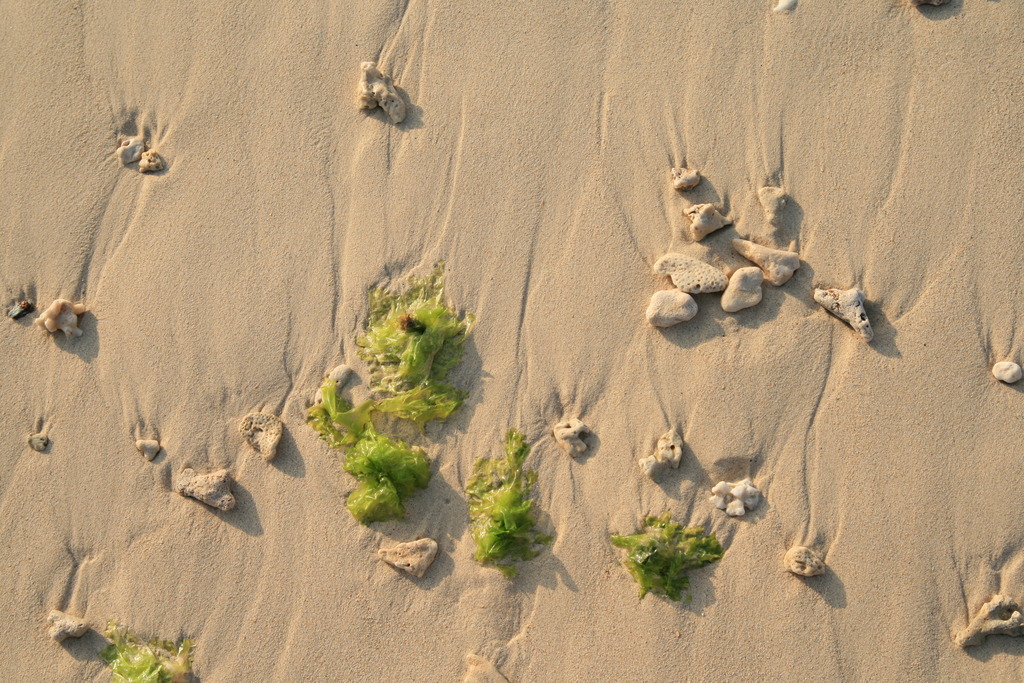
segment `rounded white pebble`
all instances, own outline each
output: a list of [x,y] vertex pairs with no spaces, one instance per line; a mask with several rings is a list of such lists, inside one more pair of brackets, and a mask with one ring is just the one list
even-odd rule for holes
[[993,376],[1004,383],[1014,383],[1018,381],[1022,378],[1022,370],[1021,366],[1014,362],[1004,361],[995,364],[992,369]]
[[658,291],[651,298],[650,303],[646,311],[647,320],[653,327],[666,327],[690,320],[696,315],[698,308],[696,302],[689,294],[675,289]]

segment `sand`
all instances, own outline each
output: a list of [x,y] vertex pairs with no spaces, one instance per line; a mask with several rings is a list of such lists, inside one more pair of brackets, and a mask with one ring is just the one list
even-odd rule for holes
[[[46,614],[57,608],[100,627],[113,616],[147,636],[194,638],[196,675],[205,683],[228,681],[461,681],[470,652],[491,661],[510,681],[827,680],[1017,680],[1024,640],[999,636],[965,652],[951,638],[993,594],[1024,600],[1021,391],[992,378],[992,363],[1022,358],[1024,175],[1024,7],[1013,1],[955,0],[942,7],[804,0],[790,13],[772,13],[776,1],[663,3],[643,9],[599,3],[501,2],[229,3],[7,2],[0,5],[0,205],[4,307],[28,297],[42,310],[58,297],[87,305],[76,340],[33,327],[37,313],[1,324],[0,561],[4,680],[106,681],[97,632],[57,644],[46,635]],[[470,396],[448,423],[401,435],[428,450],[435,478],[407,503],[407,520],[360,526],[343,506],[355,483],[303,419],[322,374],[344,361],[360,379],[351,393],[366,396],[366,366],[355,355],[369,288],[422,274],[447,261],[451,301],[479,317],[463,362],[450,378]],[[511,581],[474,563],[463,489],[475,458],[495,455],[510,427],[526,431],[550,545]],[[736,237],[799,252],[803,267],[755,307],[728,315],[715,294],[700,294],[694,319],[661,331],[643,319],[652,292],[670,285],[650,267],[672,250],[732,268],[748,265],[729,248]],[[727,550],[721,562],[694,573],[692,603],[641,600],[607,535],[635,532],[645,514],[665,511],[716,533]],[[875,336],[869,346],[812,301],[812,287],[862,288]],[[238,506],[223,513],[171,492],[173,474],[229,468]],[[376,61],[409,103],[404,123],[356,106],[360,62]],[[439,556],[421,580],[377,561],[377,548],[426,536],[439,541]],[[713,483],[748,477],[765,495],[757,510],[733,520],[707,503]],[[286,428],[270,464],[242,442],[237,423],[255,410],[281,416]],[[687,442],[681,466],[651,482],[635,464],[673,427]],[[593,446],[577,461],[560,452],[549,432],[565,416],[579,417],[594,431]],[[690,245],[683,208],[712,202],[736,223]],[[117,160],[119,139],[143,134],[167,168],[146,174]],[[781,558],[794,544],[815,548],[830,570],[805,580],[788,574]],[[766,224],[756,191],[781,186],[790,198],[775,227]],[[702,182],[684,195],[671,188],[671,167],[699,169]],[[164,449],[149,463],[133,447],[137,439],[157,439]],[[26,447],[28,433],[51,438],[43,454]]]

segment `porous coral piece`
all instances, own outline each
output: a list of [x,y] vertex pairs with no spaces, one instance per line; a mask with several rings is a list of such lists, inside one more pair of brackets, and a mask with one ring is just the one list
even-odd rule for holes
[[1022,371],[1021,366],[1014,362],[1003,361],[995,363],[992,369],[992,373],[995,378],[1005,383],[1014,383],[1018,381],[1022,378]]
[[83,303],[76,304],[64,299],[56,299],[51,305],[44,310],[33,323],[51,333],[61,330],[68,337],[78,337],[82,335],[82,331],[78,326],[78,316],[86,312],[87,308]]
[[[788,197],[784,190],[780,188],[771,186],[759,189],[757,195],[768,223],[777,228],[780,214],[786,206]],[[774,11],[780,11],[777,7]]]
[[736,252],[762,269],[765,278],[770,284],[778,286],[788,281],[801,264],[798,253],[770,248],[747,240],[739,239],[733,239],[732,244]]
[[417,577],[422,577],[435,559],[438,549],[438,545],[436,541],[430,538],[423,538],[414,541],[401,543],[388,548],[382,548],[377,552],[380,559],[390,565],[403,570]]
[[507,678],[505,678],[491,662],[475,654],[466,654],[465,660],[467,668],[463,683],[509,683]]
[[277,453],[277,448],[283,433],[283,424],[279,418],[271,414],[260,412],[255,412],[247,415],[242,419],[239,425],[239,430],[246,443],[262,455],[267,462],[273,460]]
[[701,178],[699,171],[686,168],[676,167],[671,170],[673,178],[673,188],[679,191],[685,191],[693,188],[700,182]]
[[856,288],[843,290],[834,288],[826,289],[816,289],[814,291],[814,300],[822,306],[829,313],[850,325],[867,343],[873,339],[873,331],[863,305],[865,297],[864,292]]
[[576,418],[570,418],[554,425],[553,430],[554,437],[560,448],[571,457],[575,458],[583,454],[587,450],[587,445],[582,438],[591,433],[589,429],[583,422]]
[[805,577],[815,576],[823,574],[825,570],[825,564],[819,554],[812,549],[804,546],[794,546],[786,552],[784,559],[784,563],[788,571],[794,574]]
[[40,433],[30,435],[27,440],[29,447],[38,452],[42,452],[46,450],[50,442],[46,435]]
[[1024,632],[1024,621],[1019,604],[1011,598],[1001,595],[996,595],[982,606],[966,627],[955,634],[953,639],[955,644],[963,648],[981,644],[988,635],[1005,635],[1013,637],[1021,636]]
[[382,73],[373,61],[361,62],[361,69],[362,73],[358,88],[358,101],[360,109],[373,109],[379,106],[385,111],[394,124],[402,123],[406,115],[406,105],[392,83],[392,79]]
[[690,220],[689,231],[691,238],[695,241],[699,241],[711,233],[731,224],[732,220],[722,215],[713,204],[697,204],[684,209],[684,214]]
[[230,489],[231,479],[227,469],[222,469],[206,474],[200,474],[190,468],[185,468],[179,474],[174,486],[174,490],[181,495],[191,497],[209,506],[225,511],[235,508],[236,500]]
[[656,473],[665,466],[669,466],[675,469],[679,467],[683,453],[684,442],[676,430],[670,430],[659,438],[654,454],[640,459],[638,464],[645,475],[653,478]]
[[122,140],[116,153],[121,164],[125,166],[139,161],[145,149],[144,140],[140,137],[132,137]]
[[657,291],[653,294],[645,314],[648,321],[652,326],[664,328],[692,319],[698,311],[697,303],[690,295],[677,289]]
[[724,311],[732,313],[754,306],[762,300],[762,283],[764,279],[762,271],[756,267],[744,267],[735,271],[729,281],[728,285],[722,295],[721,304]]
[[138,167],[140,172],[145,173],[152,173],[162,171],[165,167],[165,163],[162,157],[154,150],[146,150],[141,156]]
[[753,484],[752,480],[748,478],[738,482],[729,482],[721,481],[712,488],[712,496],[708,499],[718,508],[725,511],[727,515],[735,517],[744,515],[746,511],[754,509],[761,502],[761,493]]
[[685,255],[677,253],[668,253],[663,256],[654,264],[653,273],[661,275],[668,275],[676,287],[681,291],[692,294],[719,292],[726,288],[728,281],[724,273],[720,270],[711,265]]
[[143,455],[146,460],[151,461],[155,458],[161,449],[161,445],[157,440],[151,439],[140,439],[135,442],[135,446],[139,452]]
[[69,637],[75,638],[80,637],[90,628],[88,622],[83,619],[70,615],[58,610],[52,610],[47,617],[48,629],[49,636],[59,643]]

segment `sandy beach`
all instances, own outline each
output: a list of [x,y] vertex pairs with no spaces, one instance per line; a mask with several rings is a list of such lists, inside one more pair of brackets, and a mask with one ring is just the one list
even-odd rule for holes
[[[475,654],[513,683],[595,681],[1012,681],[1024,677],[1024,639],[995,635],[970,648],[953,639],[994,595],[1024,602],[1023,387],[993,378],[994,363],[1024,360],[1024,6],[1014,0],[953,0],[939,7],[807,0],[775,13],[776,0],[659,3],[643,8],[607,3],[449,1],[266,3],[0,0],[0,207],[2,308],[28,299],[36,311],[1,323],[0,556],[3,681],[109,681],[102,629],[113,618],[145,637],[194,640],[194,681],[462,681]],[[405,519],[361,524],[345,506],[357,482],[305,419],[325,373],[344,362],[354,371],[342,392],[353,403],[371,397],[371,367],[359,353],[373,287],[397,290],[443,261],[450,307],[476,317],[461,361],[446,379],[467,397],[445,422],[387,421],[387,434],[422,448],[430,462],[430,484],[405,501]],[[497,458],[510,428],[525,433],[538,531],[554,538],[510,578],[475,561],[466,490],[478,457]],[[693,319],[660,329],[644,319],[651,296],[674,282],[652,270],[664,255],[678,252],[726,274],[754,265],[735,251],[736,238],[799,254],[799,269],[748,309],[724,312],[720,293],[696,293]],[[702,526],[723,545],[723,558],[690,574],[692,601],[639,593],[609,535],[637,533],[647,517],[668,511],[683,526]],[[860,289],[873,333],[870,344],[814,300],[814,288]],[[230,472],[233,509],[217,509],[175,492],[182,470]],[[357,106],[360,64],[372,60],[394,83],[405,118]],[[437,541],[437,557],[421,579],[379,560],[378,549],[427,536]],[[269,462],[240,436],[239,422],[254,411],[279,416],[284,432]],[[763,499],[739,518],[709,502],[713,485],[748,478]],[[647,478],[638,464],[671,429],[684,441],[680,465]],[[85,305],[76,337],[34,325],[57,298]],[[587,424],[586,452],[570,458],[553,438],[553,425],[572,417]],[[810,546],[828,566],[822,576],[795,577],[782,562],[791,546]],[[731,222],[695,242],[685,209],[708,202]],[[46,634],[51,609],[86,619],[89,631],[58,643]],[[164,166],[149,173],[119,159],[119,144],[139,138]],[[788,198],[772,224],[758,198],[762,187],[780,188]],[[674,190],[672,168],[699,170],[695,188]],[[139,439],[159,442],[151,461],[135,448]]]

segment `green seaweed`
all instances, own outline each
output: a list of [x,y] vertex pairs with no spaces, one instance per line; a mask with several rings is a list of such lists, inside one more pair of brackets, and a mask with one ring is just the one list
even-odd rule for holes
[[188,680],[191,671],[193,642],[187,638],[177,644],[168,640],[152,639],[145,642],[112,619],[103,633],[111,642],[100,653],[100,657],[111,667],[113,683],[183,683]]
[[346,455],[343,468],[358,479],[360,483],[356,490],[349,495],[346,505],[355,518],[363,524],[390,519],[404,519],[405,512],[403,501],[410,497],[419,489],[425,489],[431,477],[429,461],[422,449],[412,447],[400,440],[395,440],[375,432],[371,425]]
[[524,434],[514,429],[508,432],[504,443],[505,457],[498,459],[480,458],[475,462],[473,475],[467,484],[472,533],[477,547],[474,558],[482,564],[494,566],[510,579],[516,575],[515,565],[505,560],[528,560],[538,555],[533,544],[548,544],[554,539],[535,531],[536,520],[532,512],[532,501],[527,498],[536,480],[536,471],[523,469],[523,464],[531,448],[524,443]]
[[336,382],[327,378],[321,388],[322,403],[313,406],[308,411],[307,422],[333,448],[348,447],[342,468],[357,478],[359,485],[349,496],[346,505],[355,518],[363,524],[390,519],[402,519],[405,513],[403,502],[418,490],[426,487],[431,477],[429,461],[422,449],[410,446],[404,442],[379,434],[372,423],[372,413],[379,405],[371,399],[354,408],[338,394]]
[[369,318],[366,333],[357,340],[361,357],[370,364],[371,389],[384,397],[377,404],[377,409],[413,421],[421,428],[431,420],[444,420],[462,404],[466,394],[446,382],[447,375],[461,360],[466,339],[474,323],[473,314],[467,314],[461,319],[444,301],[444,264],[440,263],[429,275],[421,278],[409,277],[409,288],[400,294],[380,287],[369,293]]
[[681,600],[685,591],[688,602],[690,598],[687,570],[699,568],[717,561],[723,556],[724,550],[715,536],[704,534],[703,527],[683,527],[671,520],[671,513],[667,511],[659,517],[650,516],[645,519],[645,531],[631,535],[611,535],[611,541],[615,546],[629,550],[624,565],[639,585],[641,599],[649,592],[664,595],[675,602]]

